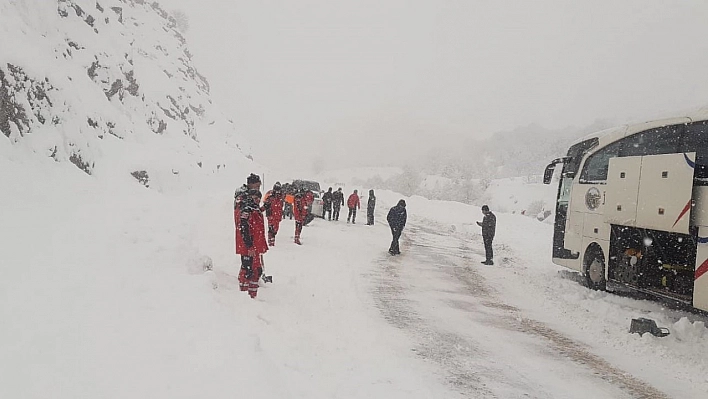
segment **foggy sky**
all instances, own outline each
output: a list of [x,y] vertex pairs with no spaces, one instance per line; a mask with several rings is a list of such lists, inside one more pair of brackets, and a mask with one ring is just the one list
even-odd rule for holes
[[623,123],[673,115],[684,109],[708,105],[708,2],[684,0],[587,1],[395,0],[328,1],[296,0],[229,1],[219,0],[161,0],[166,9],[180,9],[189,15],[190,29],[186,35],[197,68],[210,80],[213,99],[251,139],[256,159],[274,166],[310,167],[318,156],[327,168],[399,164],[423,153],[427,146],[453,145],[471,137],[483,138],[495,132],[536,123],[548,128],[588,125],[601,118]]

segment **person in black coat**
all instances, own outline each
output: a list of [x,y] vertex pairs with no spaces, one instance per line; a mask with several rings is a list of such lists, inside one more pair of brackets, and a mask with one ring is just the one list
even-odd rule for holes
[[333,212],[332,216],[336,222],[337,220],[338,222],[340,212],[340,208],[344,205],[344,197],[341,186],[337,191],[333,193]]
[[329,213],[328,218],[328,220],[332,221],[332,207],[334,196],[333,197],[332,187],[329,187],[328,191],[327,192],[323,194],[322,198],[323,202],[323,209],[322,218],[324,219],[326,214]]
[[369,196],[367,204],[367,225],[374,225],[374,214],[376,199],[373,188],[369,191]]
[[390,209],[387,216],[387,220],[392,233],[392,241],[388,252],[392,255],[396,255],[400,254],[399,239],[407,221],[407,217],[406,204],[405,200],[401,199],[398,204]]
[[484,217],[482,222],[477,222],[478,225],[482,227],[482,233],[485,250],[486,260],[480,263],[488,265],[493,265],[493,255],[492,242],[495,235],[496,223],[496,217],[489,209],[488,205],[483,205],[481,209]]

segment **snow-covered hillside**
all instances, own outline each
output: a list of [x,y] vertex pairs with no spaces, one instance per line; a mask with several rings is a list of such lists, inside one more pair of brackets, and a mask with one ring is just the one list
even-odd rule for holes
[[100,177],[121,178],[131,175],[155,188],[177,184],[178,176],[208,174],[227,168],[242,169],[251,164],[248,143],[209,99],[209,82],[194,69],[185,40],[176,27],[176,22],[158,3],[139,0],[1,0],[0,6],[0,84],[0,129],[13,145],[25,147],[40,157],[48,157],[60,162],[69,161],[86,173]]
[[[354,224],[316,219],[303,230],[302,245],[293,244],[294,221],[283,220],[276,244],[264,256],[266,273],[274,277],[254,301],[238,289],[240,258],[234,254],[233,193],[249,173],[267,169],[250,159],[245,141],[211,102],[207,82],[192,68],[185,42],[161,6],[141,0],[0,0],[0,193],[0,398],[348,398],[703,398],[708,390],[708,333],[703,316],[664,308],[661,304],[592,291],[575,282],[576,276],[550,262],[552,226],[518,214],[533,200],[552,200],[554,187],[523,179],[488,180],[481,196],[466,204],[377,189],[376,224],[366,227],[364,208]],[[411,170],[365,168],[323,174],[320,182],[358,190],[365,196],[373,180],[386,181]],[[498,214],[495,267],[483,266],[478,221],[481,217],[478,201],[488,202]],[[409,219],[401,243],[403,255],[392,257],[385,251],[391,241],[385,212],[402,197],[408,202]],[[639,316],[651,317],[672,330],[668,338],[627,333],[630,319]],[[446,181],[435,176],[419,181],[403,180],[401,188],[439,190]],[[268,171],[268,182],[297,177]]]

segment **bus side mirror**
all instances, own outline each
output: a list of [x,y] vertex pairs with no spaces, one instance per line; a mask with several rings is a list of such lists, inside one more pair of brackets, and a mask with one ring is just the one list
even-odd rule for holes
[[543,181],[544,184],[550,184],[552,179],[553,173],[555,168],[555,164],[551,163],[546,168],[544,172]]
[[558,158],[553,160],[546,168],[544,172],[544,176],[543,181],[544,184],[550,184],[552,179],[553,173],[556,165],[560,163],[564,163],[568,162],[572,158],[568,157],[561,157],[563,158]]

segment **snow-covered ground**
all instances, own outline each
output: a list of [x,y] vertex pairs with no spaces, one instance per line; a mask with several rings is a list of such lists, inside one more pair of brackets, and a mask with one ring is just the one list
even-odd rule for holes
[[[255,301],[237,289],[239,261],[233,250],[232,195],[250,172],[267,173],[268,185],[298,176],[280,175],[246,157],[248,146],[229,120],[211,105],[206,81],[194,71],[184,41],[158,6],[141,2],[75,0],[58,2],[4,0],[0,2],[1,74],[11,87],[14,112],[0,143],[0,398],[423,398],[496,397],[501,398],[708,397],[708,335],[703,317],[663,308],[660,304],[591,291],[576,282],[576,276],[550,263],[551,226],[519,213],[535,201],[552,199],[554,188],[519,179],[493,180],[482,199],[498,211],[497,266],[480,265],[479,207],[415,197],[407,198],[410,220],[403,236],[401,257],[388,257],[389,232],[383,220],[387,209],[401,198],[397,193],[378,190],[377,225],[364,226],[365,211],[361,211],[358,225],[317,220],[303,232],[303,247],[292,244],[293,222],[284,220],[277,245],[265,255],[267,273],[274,275],[274,283],[262,288]],[[347,194],[356,188],[364,197],[369,188],[360,185],[368,179],[384,180],[403,172],[396,168],[361,168],[326,172],[322,177],[323,187],[342,184]],[[651,317],[673,332],[665,338],[627,334],[630,319],[637,316]],[[139,184],[130,173],[149,171],[149,189]],[[118,79],[136,80],[140,86],[113,91]]]
[[[293,221],[284,220],[276,246],[265,255],[267,273],[274,276],[274,283],[262,288],[254,301],[237,288],[238,259],[233,253],[232,197],[236,176],[203,178],[162,193],[128,180],[105,181],[82,173],[70,164],[31,158],[20,149],[0,139],[0,179],[3,183],[0,240],[0,320],[0,398],[150,397],[189,398],[199,397],[386,398],[526,397],[547,398],[650,397],[701,398],[708,392],[706,330],[701,317],[662,308],[661,304],[590,291],[548,260],[551,226],[520,215],[498,213],[497,266],[481,266],[481,242],[474,221],[481,217],[477,206],[407,197],[410,220],[402,241],[403,256],[392,258],[386,253],[390,237],[384,221],[385,211],[401,197],[392,192],[378,192],[377,225],[365,227],[365,211],[360,212],[357,225],[316,220],[303,231],[303,246],[292,245]],[[631,317],[652,317],[673,333],[665,338],[627,334]],[[203,271],[206,257],[213,261],[213,271]]]

